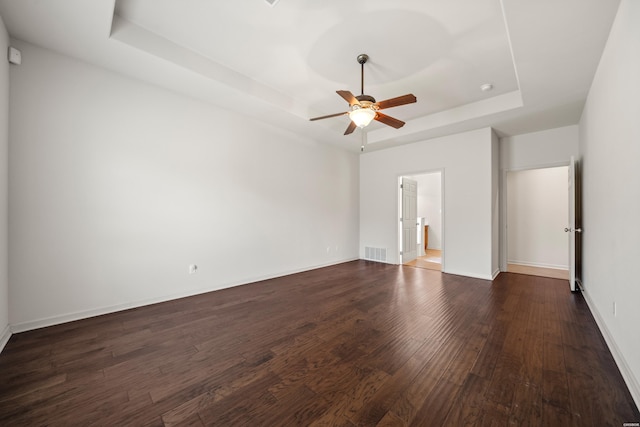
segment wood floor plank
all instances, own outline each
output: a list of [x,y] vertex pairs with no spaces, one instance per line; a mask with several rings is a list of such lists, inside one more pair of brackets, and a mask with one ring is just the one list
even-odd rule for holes
[[270,373],[250,383],[238,390],[238,393],[234,393],[198,411],[200,417],[205,425],[249,425],[256,420],[263,420],[259,416],[264,413],[265,408],[270,408],[276,405],[277,399],[267,390],[272,386],[278,383],[280,379],[274,374]]
[[640,421],[640,415],[581,295],[569,292],[566,281],[504,272],[492,282],[409,267],[357,261],[13,335],[0,356],[0,425],[128,425],[145,426],[266,425],[359,426],[548,425],[601,426]]
[[389,377],[369,400],[356,412],[349,416],[351,420],[355,425],[376,425],[393,406],[396,401],[408,384],[412,383],[416,376],[424,366],[424,362],[414,358],[410,358],[394,375]]
[[433,388],[424,401],[422,405],[418,410],[411,424],[413,425],[426,426],[434,425],[439,426],[445,425],[445,421],[451,409],[451,402],[455,401],[460,391],[460,387],[456,384],[452,383],[448,378],[443,377],[438,380]]
[[324,415],[314,422],[312,425],[353,425],[350,418],[363,411],[364,406],[369,404],[378,391],[386,384],[390,376],[382,371],[370,370],[362,378],[354,387],[341,393],[336,394],[330,403],[330,407],[326,410]]
[[457,397],[451,405],[451,409],[445,421],[444,425],[457,426],[476,426],[481,425],[482,415],[482,409],[486,399],[485,394],[489,386],[489,380],[483,378],[473,374],[469,374],[462,385]]

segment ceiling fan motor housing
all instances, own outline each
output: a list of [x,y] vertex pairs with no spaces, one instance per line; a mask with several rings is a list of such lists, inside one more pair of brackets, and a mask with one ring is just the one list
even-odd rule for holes
[[354,97],[360,102],[367,101],[373,104],[374,103],[376,102],[375,98],[371,96],[363,94]]

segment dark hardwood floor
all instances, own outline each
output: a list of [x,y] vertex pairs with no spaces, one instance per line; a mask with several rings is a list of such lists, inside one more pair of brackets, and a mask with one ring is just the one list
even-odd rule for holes
[[398,426],[402,425],[449,426],[622,426],[624,422],[640,422],[640,415],[581,295],[570,293],[566,281],[503,272],[493,283],[422,269],[358,261],[313,271],[14,335],[0,356],[0,425],[68,426],[73,425],[135,426],[152,425],[193,426],[209,425],[288,426]]

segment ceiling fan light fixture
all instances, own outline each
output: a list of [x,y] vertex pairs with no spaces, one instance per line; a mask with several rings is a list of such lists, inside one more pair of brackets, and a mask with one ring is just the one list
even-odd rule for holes
[[376,116],[376,112],[372,109],[367,107],[363,108],[357,105],[354,105],[352,110],[348,113],[350,118],[359,128],[363,128],[367,126]]
[[334,117],[348,115],[350,119],[349,124],[343,135],[348,135],[354,132],[357,127],[364,128],[374,120],[397,129],[401,128],[406,123],[394,118],[380,112],[379,110],[390,108],[417,102],[415,95],[409,94],[377,102],[372,96],[364,94],[364,65],[368,59],[367,54],[362,54],[357,57],[358,62],[361,66],[361,94],[355,97],[349,90],[339,90],[335,92],[347,102],[351,108],[347,111],[340,113],[311,118],[310,121],[312,121]]

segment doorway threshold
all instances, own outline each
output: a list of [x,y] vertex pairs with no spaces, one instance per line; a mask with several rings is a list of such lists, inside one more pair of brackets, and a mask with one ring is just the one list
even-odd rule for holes
[[416,259],[406,263],[403,265],[427,269],[440,271],[442,270],[441,257],[441,250],[434,250],[428,249],[426,255],[417,257]]

